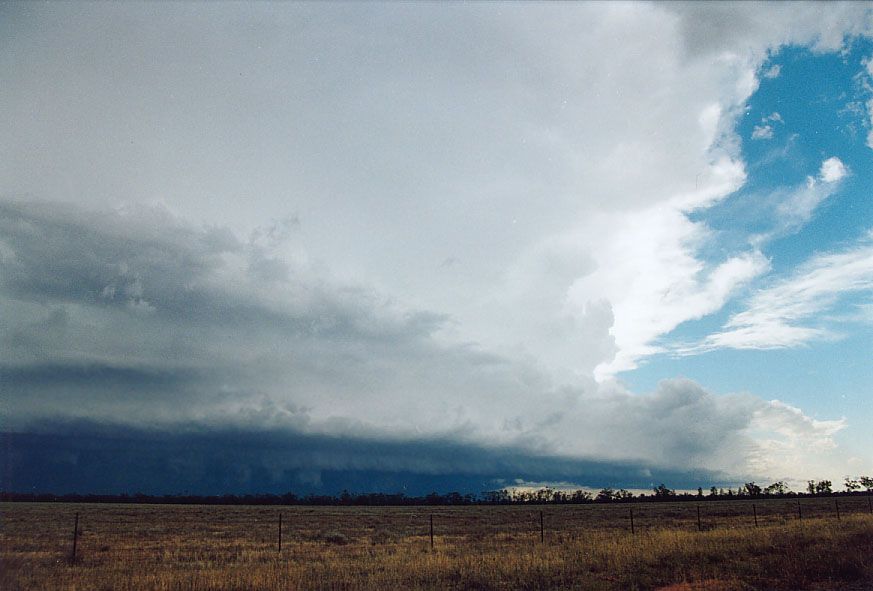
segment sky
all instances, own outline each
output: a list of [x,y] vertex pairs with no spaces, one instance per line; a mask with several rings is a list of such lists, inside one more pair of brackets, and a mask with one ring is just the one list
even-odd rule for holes
[[873,5],[868,3],[136,3],[4,3],[0,10],[0,341],[4,486],[8,491],[173,493],[485,490],[530,482],[644,488],[663,482],[676,488],[785,480],[800,490],[806,480],[873,474]]

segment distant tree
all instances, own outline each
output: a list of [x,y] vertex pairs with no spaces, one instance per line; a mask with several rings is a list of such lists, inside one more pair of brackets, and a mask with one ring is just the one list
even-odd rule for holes
[[554,499],[554,490],[550,487],[546,487],[540,489],[536,491],[535,502],[541,503],[545,503],[550,502]]
[[754,482],[747,482],[744,486],[746,493],[750,496],[756,497],[761,495],[762,491],[762,488]]
[[613,498],[616,500],[629,500],[634,498],[634,494],[625,489],[620,489],[614,493]]
[[856,492],[854,491],[860,490],[861,486],[859,479],[854,479],[846,475],[844,482],[844,487],[847,491],[852,492]]
[[576,503],[580,503],[589,502],[593,500],[592,494],[587,491],[578,490],[573,493],[571,498],[571,502]]
[[865,476],[859,476],[858,480],[859,480],[860,484],[865,488],[867,492],[873,492],[873,477]]
[[718,490],[715,486],[711,486],[710,489],[709,496],[712,497],[717,497],[719,493],[718,494]]
[[697,494],[698,498],[702,498],[704,496],[702,487],[698,487],[697,491],[698,490]]
[[458,505],[465,504],[465,499],[460,493],[456,492],[450,492],[444,496],[443,504]]
[[778,481],[769,485],[764,489],[764,493],[768,495],[775,495],[780,496],[785,494],[789,492],[789,489],[784,481]]
[[615,492],[611,487],[607,487],[600,490],[597,495],[595,500],[602,502],[611,502],[614,498]]
[[487,491],[483,493],[482,497],[485,502],[491,504],[503,504],[507,503],[511,500],[509,492],[505,489],[498,489],[500,490]]
[[809,480],[807,484],[807,492],[812,495],[827,495],[832,494],[832,482],[829,480],[821,480],[819,481]]
[[675,491],[668,488],[662,483],[653,489],[654,493],[654,497],[661,500],[670,498],[675,496]]

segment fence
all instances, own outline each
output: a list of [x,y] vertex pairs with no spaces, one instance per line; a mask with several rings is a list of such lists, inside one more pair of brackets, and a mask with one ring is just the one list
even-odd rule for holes
[[724,528],[749,528],[771,526],[817,518],[841,520],[858,513],[873,513],[871,497],[857,497],[666,503],[628,503],[532,506],[390,507],[366,507],[122,505],[6,504],[4,508],[6,551],[31,551],[56,556],[58,560],[98,562],[121,559],[166,562],[189,562],[220,556],[238,557],[244,554],[293,552],[312,545],[419,543],[434,549],[460,539],[476,541],[506,541],[547,544],[579,539],[596,531],[635,536],[652,529],[678,529],[702,531]]

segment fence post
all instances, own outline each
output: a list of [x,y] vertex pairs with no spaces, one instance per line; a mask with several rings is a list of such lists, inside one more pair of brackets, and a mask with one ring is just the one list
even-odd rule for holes
[[837,519],[839,522],[841,519],[840,510],[839,508],[838,499],[835,499],[835,507]]
[[867,495],[868,501],[868,509],[869,513],[873,514],[873,502],[871,502],[871,498],[873,498],[873,495],[869,494]]
[[633,511],[633,507],[630,507],[630,521],[631,531],[632,535],[635,535],[634,518]]
[[697,508],[697,521],[698,531],[702,531],[701,515],[700,510],[700,505],[697,505],[696,510]]
[[758,522],[756,509],[756,505],[754,503],[752,506],[753,510],[754,522],[756,529],[758,526]]
[[800,500],[798,499],[797,501],[798,517],[799,520],[802,520],[802,513]]
[[278,527],[278,552],[280,552],[281,554],[282,546],[282,514],[280,510],[279,514]]
[[539,512],[541,543],[544,543],[544,517],[543,512],[541,509]]
[[430,544],[432,550],[434,547],[434,529],[433,520],[433,516],[431,513],[430,518]]
[[79,518],[79,514],[77,511],[75,514],[75,519],[73,537],[72,551],[71,558],[71,564],[75,564],[76,560],[77,546],[78,528]]

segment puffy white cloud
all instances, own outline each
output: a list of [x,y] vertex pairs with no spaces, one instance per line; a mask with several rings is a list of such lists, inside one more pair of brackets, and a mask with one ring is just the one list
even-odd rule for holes
[[851,472],[851,464],[845,456],[837,450],[836,434],[846,428],[848,423],[845,419],[827,420],[818,420],[803,414],[802,409],[774,400],[760,405],[756,410],[748,432],[755,442],[749,453],[747,464],[753,473],[768,475],[771,479],[785,481],[796,490],[804,490],[806,480],[827,478],[839,484],[844,475]]
[[830,157],[821,164],[820,175],[821,180],[827,183],[833,183],[841,180],[848,174],[848,170],[841,160],[836,157]]
[[758,140],[772,139],[774,136],[774,127],[769,123],[785,123],[778,112],[774,112],[770,115],[762,118],[761,124],[754,127],[752,132],[751,139]]
[[750,138],[757,140],[772,139],[774,134],[772,126],[768,125],[760,125],[754,127],[753,132]]

